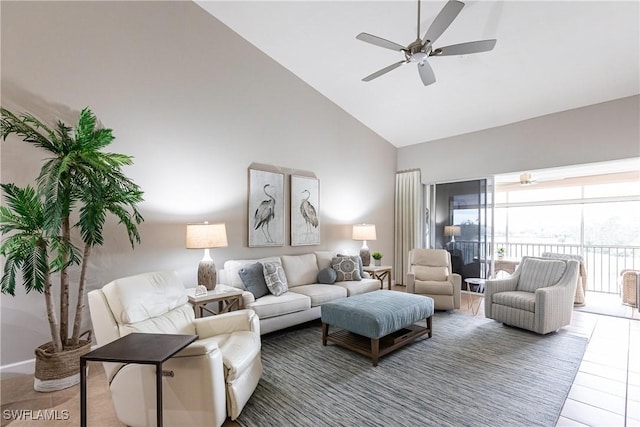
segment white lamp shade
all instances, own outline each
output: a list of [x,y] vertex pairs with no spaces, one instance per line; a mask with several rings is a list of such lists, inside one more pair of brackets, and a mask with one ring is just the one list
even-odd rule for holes
[[352,239],[355,240],[360,240],[364,241],[371,240],[376,240],[376,232],[375,225],[371,224],[353,224]]
[[460,226],[445,226],[444,229],[444,235],[447,236],[460,236],[461,234],[461,230]]
[[186,248],[191,249],[203,249],[220,247],[224,247],[228,246],[226,227],[224,223],[212,224],[205,223],[201,224],[188,224],[186,234]]

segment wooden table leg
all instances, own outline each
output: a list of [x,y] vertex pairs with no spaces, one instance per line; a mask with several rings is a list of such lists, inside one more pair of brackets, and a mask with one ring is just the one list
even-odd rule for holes
[[372,337],[371,342],[371,352],[372,362],[374,367],[378,365],[379,357],[379,339],[373,339]]
[[326,346],[327,344],[328,326],[328,324],[323,322],[322,325],[322,342],[323,346]]

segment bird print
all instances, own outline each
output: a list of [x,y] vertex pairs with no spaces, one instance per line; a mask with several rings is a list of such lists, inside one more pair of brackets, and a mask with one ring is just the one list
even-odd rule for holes
[[274,197],[267,192],[267,187],[270,187],[270,184],[264,184],[263,191],[268,198],[262,201],[256,210],[254,216],[254,229],[256,230],[261,229],[268,243],[273,243],[269,230],[269,223],[275,216],[275,205],[276,201]]
[[318,228],[318,219],[315,207],[309,202],[310,194],[309,190],[305,189],[301,194],[307,194],[306,198],[303,199],[300,205],[300,210],[303,217],[306,223],[307,233],[312,232],[311,227]]

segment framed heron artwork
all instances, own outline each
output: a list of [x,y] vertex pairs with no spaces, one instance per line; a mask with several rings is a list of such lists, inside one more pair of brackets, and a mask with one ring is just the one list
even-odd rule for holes
[[315,245],[320,244],[320,222],[319,199],[319,180],[311,177],[291,175],[291,182],[291,244],[292,246],[307,245]]
[[284,174],[254,169],[249,169],[249,190],[248,213],[248,247],[284,246],[285,214]]

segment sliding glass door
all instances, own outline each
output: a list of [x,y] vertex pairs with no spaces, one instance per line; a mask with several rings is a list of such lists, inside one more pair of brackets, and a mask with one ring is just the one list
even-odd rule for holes
[[[487,278],[492,223],[491,219],[492,179],[479,179],[477,180],[435,184],[431,186],[430,204],[431,208],[430,246],[434,248],[443,248],[449,251],[452,256],[453,271],[465,278]],[[463,289],[467,288],[463,280]]]

